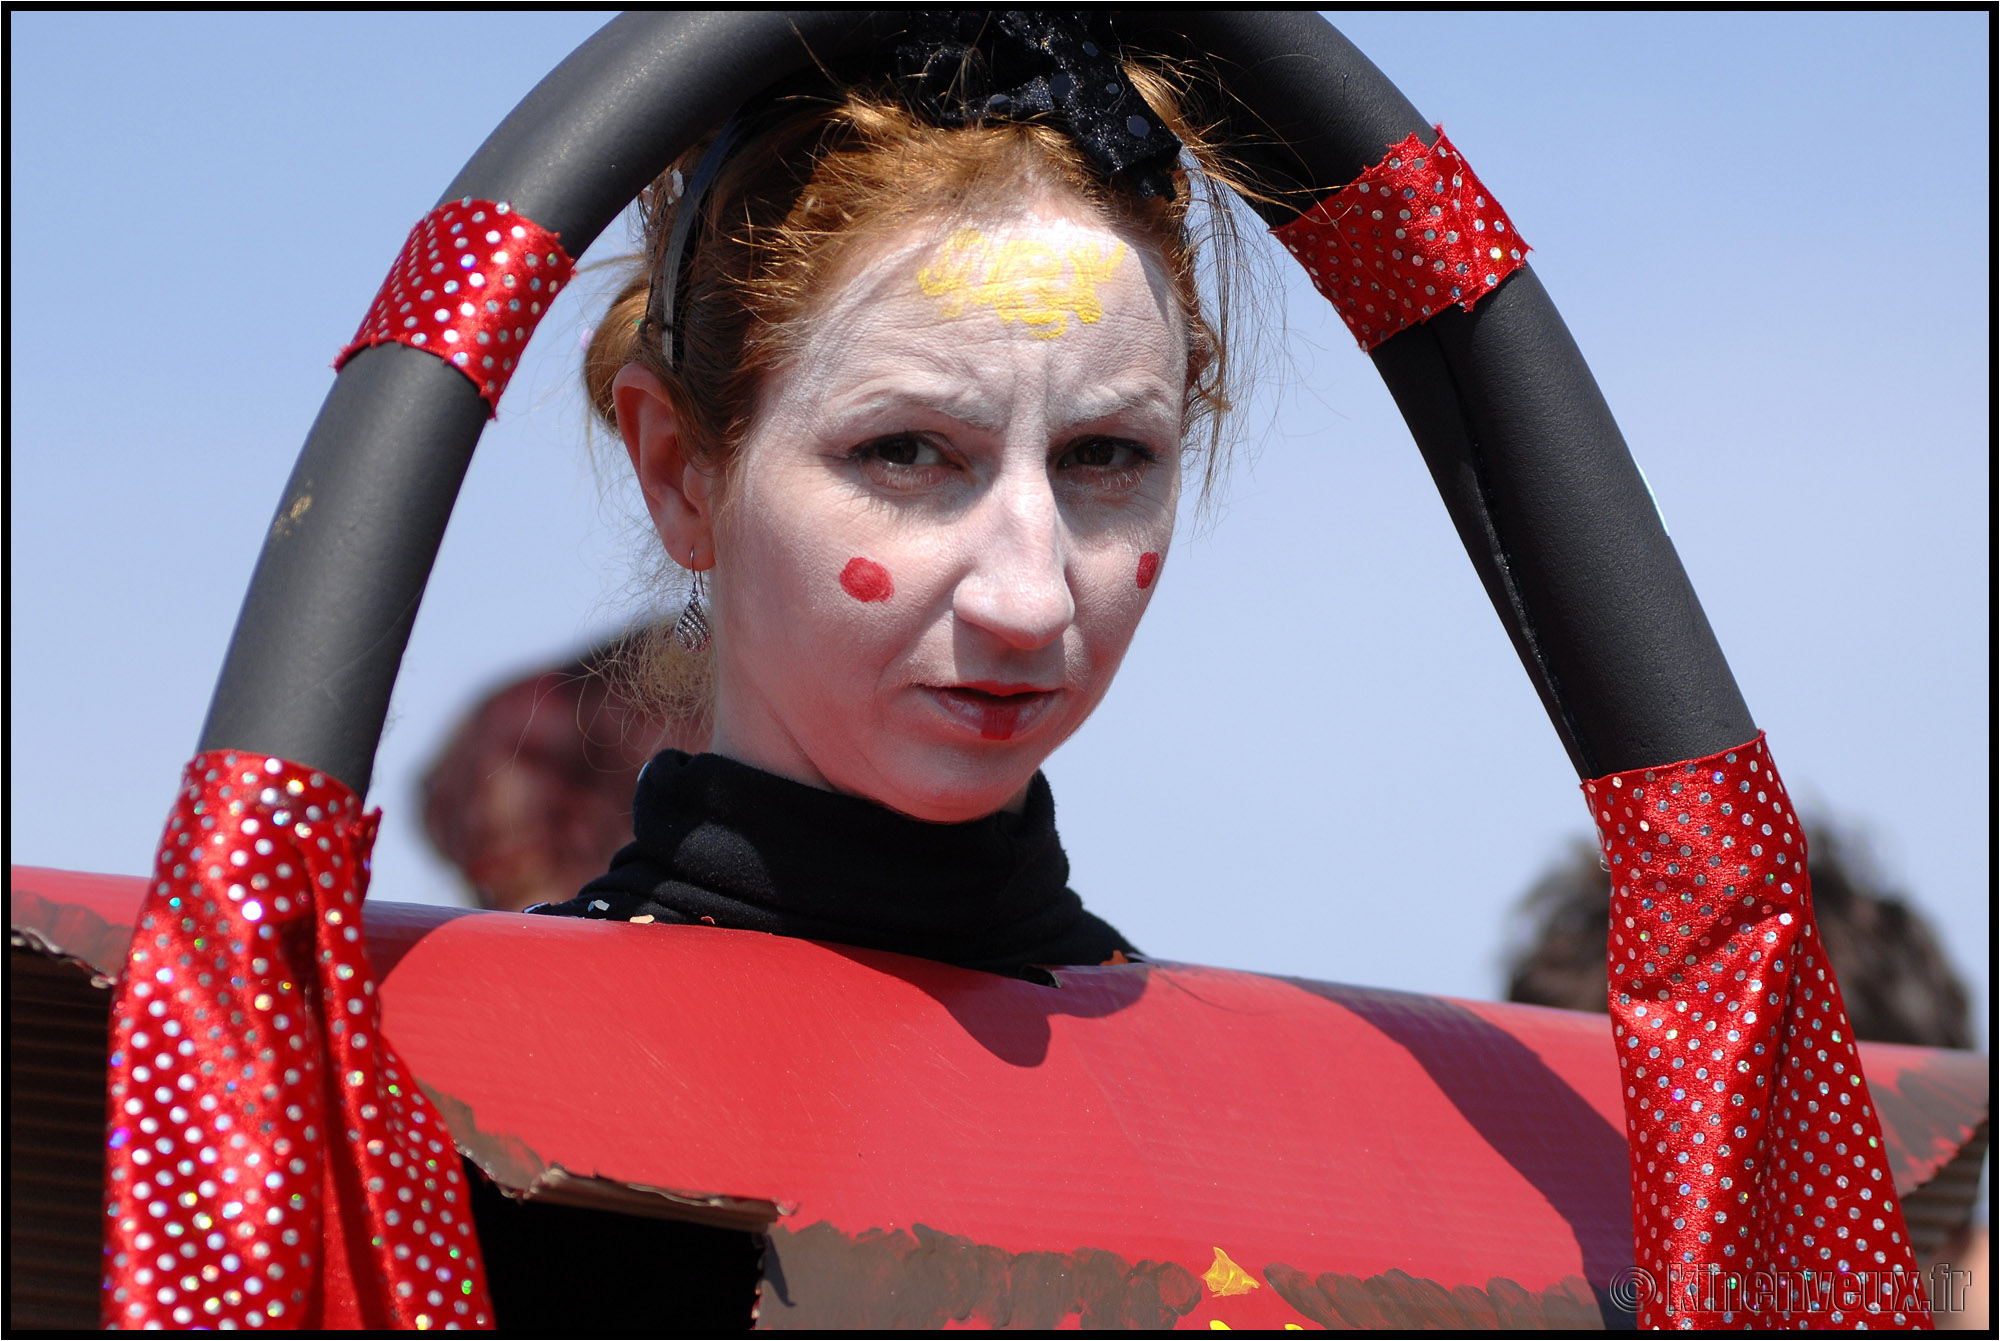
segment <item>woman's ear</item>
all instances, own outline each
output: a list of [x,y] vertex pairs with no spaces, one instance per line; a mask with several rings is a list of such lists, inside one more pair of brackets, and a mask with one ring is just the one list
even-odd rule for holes
[[656,374],[637,364],[626,364],[613,379],[612,390],[618,423],[650,515],[671,559],[685,567],[702,570],[713,566],[712,478],[684,448],[676,407]]

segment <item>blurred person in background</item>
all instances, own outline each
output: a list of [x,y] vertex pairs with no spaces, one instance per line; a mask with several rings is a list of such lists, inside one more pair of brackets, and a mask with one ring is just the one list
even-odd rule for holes
[[671,747],[698,753],[706,744],[706,722],[637,691],[634,670],[658,633],[649,628],[611,638],[564,664],[514,679],[480,698],[449,737],[419,784],[425,831],[434,849],[460,872],[479,907],[517,911],[537,903],[567,900],[607,867],[614,852],[632,839],[632,797],[641,768],[657,752]]

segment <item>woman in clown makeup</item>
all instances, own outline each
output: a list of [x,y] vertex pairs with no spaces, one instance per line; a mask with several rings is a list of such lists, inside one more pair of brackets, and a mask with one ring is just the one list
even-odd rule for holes
[[1104,698],[1164,568],[1184,473],[1209,470],[1226,405],[1224,320],[1199,290],[1191,206],[1216,186],[1176,157],[1186,130],[1162,81],[1137,71],[1128,134],[1147,157],[1108,174],[1070,130],[1043,117],[943,124],[884,82],[772,99],[675,167],[650,193],[648,264],[600,323],[584,369],[592,401],[626,446],[664,553],[699,576],[702,590],[655,664],[712,695],[708,753],[667,752],[648,765],[635,803],[635,842],[574,899],[541,911],[631,921],[705,921],[889,949],[1007,973],[1127,957],[1137,950],[1071,893],[1042,764]]

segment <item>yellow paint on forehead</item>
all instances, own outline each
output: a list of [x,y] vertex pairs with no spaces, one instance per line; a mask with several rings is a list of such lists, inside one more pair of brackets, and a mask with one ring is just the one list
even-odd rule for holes
[[1036,338],[1053,339],[1065,333],[1071,315],[1084,324],[1098,322],[1104,310],[1097,286],[1113,277],[1125,257],[1125,244],[1113,240],[1107,251],[1096,239],[1085,239],[1060,247],[1038,238],[991,239],[976,229],[960,229],[944,241],[931,263],[919,271],[918,284],[923,293],[938,300],[939,316],[956,319],[970,308],[989,308],[1005,323],[1021,322]]

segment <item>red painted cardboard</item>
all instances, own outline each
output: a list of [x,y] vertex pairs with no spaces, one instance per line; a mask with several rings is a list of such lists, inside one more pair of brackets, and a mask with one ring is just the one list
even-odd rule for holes
[[[760,1326],[1116,1325],[1603,1325],[1601,1291],[1631,1260],[1631,1220],[1617,1067],[1604,1018],[1167,964],[1058,970],[1053,988],[881,953],[729,930],[479,914],[370,902],[368,925],[390,1039],[439,1104],[463,1149],[504,1185],[527,1190],[586,1179],[663,1193],[654,1210],[767,1229],[771,1236]],[[1865,1071],[1884,1117],[1898,1189],[1919,1187],[1963,1147],[1987,1115],[1988,1063],[1970,1054],[1864,1044]],[[13,868],[11,923],[42,947],[116,973],[144,882]]]

